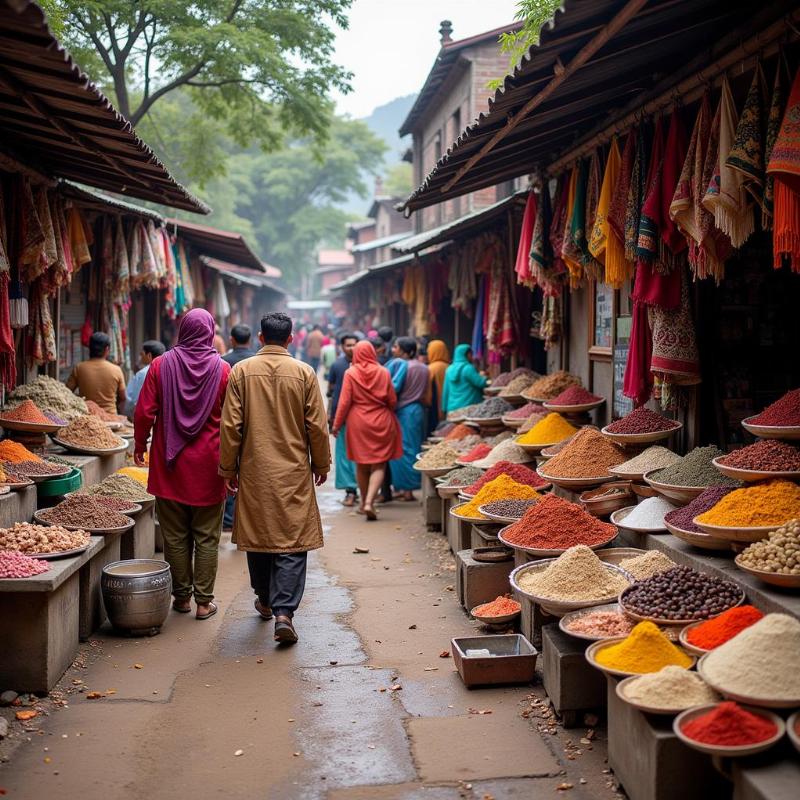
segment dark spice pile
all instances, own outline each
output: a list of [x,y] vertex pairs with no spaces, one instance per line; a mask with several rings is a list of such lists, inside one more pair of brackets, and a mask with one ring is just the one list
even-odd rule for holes
[[678,427],[678,423],[650,410],[644,406],[640,406],[624,417],[608,425],[606,429],[609,433],[628,434],[641,434],[665,431]]
[[500,417],[515,408],[509,402],[499,397],[494,397],[486,400],[481,403],[469,413],[468,418],[485,419]]
[[567,406],[576,405],[580,405],[597,402],[604,399],[593,394],[581,386],[573,385],[566,389],[554,398],[547,402],[552,405],[562,405]]
[[652,473],[649,477],[658,483],[680,486],[693,487],[722,486],[738,488],[741,483],[721,474],[713,464],[712,459],[725,455],[718,447],[710,445],[703,447],[696,447],[679,461],[669,466]]
[[702,620],[715,616],[736,605],[741,600],[741,590],[732,582],[704,574],[688,567],[678,566],[636,583],[626,591],[622,600],[624,608],[641,616],[671,620]]
[[528,510],[540,500],[535,499],[506,499],[488,503],[480,508],[481,512],[509,518],[521,519]]
[[721,464],[734,468],[758,471],[800,471],[800,448],[778,440],[760,440],[754,444],[734,451],[719,460]]
[[88,495],[74,495],[67,498],[54,507],[41,511],[40,517],[50,523],[72,527],[77,526],[93,529],[109,529],[121,527],[127,525],[130,521],[129,517],[112,509],[104,502],[107,498],[99,498]]
[[48,463],[44,461],[36,461],[30,460],[14,463],[12,466],[13,471],[18,475],[27,476],[44,476],[64,473],[64,467],[59,465]]
[[494,387],[505,387],[513,380],[518,377],[525,375],[529,376],[536,377],[536,373],[528,368],[524,367],[520,367],[510,372],[502,373],[493,380],[491,385]]
[[540,414],[545,415],[549,412],[542,405],[533,402],[529,402],[523,406],[508,412],[504,416],[510,419],[516,419],[527,420],[532,414]]
[[788,392],[772,404],[768,406],[759,414],[749,420],[750,424],[765,426],[800,426],[800,388]]
[[665,521],[679,529],[694,533],[705,533],[693,523],[693,519],[716,505],[722,497],[733,491],[734,487],[710,487],[705,490],[687,505],[665,514]]
[[548,483],[533,470],[523,465],[507,461],[500,461],[487,470],[482,476],[466,487],[464,491],[468,494],[473,495],[477,494],[483,486],[503,474],[509,475],[515,482],[538,488]]

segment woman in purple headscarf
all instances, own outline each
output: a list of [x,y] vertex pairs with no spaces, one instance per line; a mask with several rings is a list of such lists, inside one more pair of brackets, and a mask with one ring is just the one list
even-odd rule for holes
[[193,309],[180,319],[176,346],[153,361],[147,374],[135,411],[135,462],[142,467],[151,430],[148,489],[156,498],[156,509],[163,537],[165,558],[171,566],[175,610],[184,614],[191,611],[190,599],[193,593],[197,607],[196,619],[207,619],[218,611],[213,596],[225,495],[224,481],[218,474],[221,411],[230,369],[214,348],[215,325],[213,317],[204,309]]

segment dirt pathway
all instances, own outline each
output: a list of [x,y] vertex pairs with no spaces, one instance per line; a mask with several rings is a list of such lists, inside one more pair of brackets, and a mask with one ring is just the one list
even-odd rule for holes
[[[442,536],[422,530],[418,505],[399,503],[384,508],[379,523],[370,524],[339,506],[337,493],[327,486],[319,495],[326,527],[326,548],[313,556],[305,602],[295,621],[302,640],[294,649],[277,650],[271,639],[271,625],[254,616],[244,557],[227,542],[222,547],[218,596],[223,613],[206,623],[172,613],[160,636],[149,639],[121,639],[104,630],[85,649],[62,683],[67,705],[33,719],[24,731],[17,722],[0,752],[10,759],[0,767],[0,786],[9,798],[35,800],[44,797],[120,800],[173,798],[179,794],[198,797],[355,800],[448,800],[452,798],[613,797],[605,769],[601,736],[587,747],[578,742],[586,730],[561,731],[540,710],[541,688],[465,690],[449,658],[439,658],[452,636],[475,633],[479,626],[467,619],[455,600],[452,561]],[[87,700],[89,690],[106,694],[101,699]],[[356,545],[370,553],[354,554]]]

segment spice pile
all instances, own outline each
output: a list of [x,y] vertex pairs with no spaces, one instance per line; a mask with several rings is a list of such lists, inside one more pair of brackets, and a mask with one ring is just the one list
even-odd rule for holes
[[137,481],[146,487],[148,479],[149,471],[146,467],[121,467],[116,474],[125,475]]
[[630,681],[622,690],[625,697],[630,701],[653,708],[665,709],[686,708],[714,703],[720,699],[717,693],[696,673],[675,665],[668,665],[656,672],[645,674]]
[[800,516],[800,486],[792,482],[784,480],[773,480],[733,491],[726,495],[712,508],[697,517],[698,522],[727,527],[755,527],[780,526],[791,520]]
[[639,406],[624,417],[608,425],[605,429],[608,433],[623,434],[643,434],[667,431],[679,427],[678,423],[663,416],[643,406]]
[[499,397],[494,397],[486,400],[476,406],[468,416],[469,418],[480,419],[489,419],[502,417],[506,413],[514,408],[509,402]]
[[111,508],[104,502],[106,498],[77,494],[66,498],[54,507],[45,509],[39,512],[39,517],[52,524],[73,527],[83,527],[91,529],[112,529],[126,526],[132,521],[129,517]]
[[68,426],[59,432],[58,439],[77,447],[96,449],[110,449],[120,446],[122,440],[111,432],[107,426],[97,417],[85,415],[73,420]]
[[754,444],[734,451],[720,459],[718,463],[732,468],[757,471],[800,471],[800,449],[787,443],[775,440],[760,440]]
[[454,514],[461,517],[487,519],[478,509],[483,505],[497,500],[510,499],[527,499],[538,500],[540,496],[532,487],[517,483],[507,475],[503,474],[488,483],[468,502],[452,510]]
[[651,550],[639,555],[622,560],[619,564],[620,567],[630,574],[637,580],[643,580],[659,573],[673,568],[677,565],[666,555],[658,550]]
[[764,615],[756,608],[750,605],[743,605],[732,608],[716,617],[701,623],[690,629],[686,634],[687,641],[695,647],[706,650],[713,650],[731,639],[745,629],[762,619]]
[[685,722],[680,729],[689,739],[709,745],[728,746],[744,746],[766,741],[777,734],[777,726],[770,720],[746,710],[732,701],[724,701],[708,712]]
[[0,421],[5,420],[16,422],[28,423],[44,425],[51,425],[54,423],[30,400],[25,400],[13,409],[8,409],[2,412],[0,416]]
[[484,474],[481,470],[476,467],[461,467],[452,470],[444,475],[438,485],[441,487],[467,487]]
[[531,459],[528,453],[511,439],[506,439],[498,444],[484,459],[474,462],[476,466],[483,468],[491,467],[502,461],[508,461],[519,464],[528,463]]
[[501,389],[499,397],[511,397],[520,395],[526,389],[537,379],[534,375],[525,374],[516,377],[509,381],[507,385]]
[[800,519],[794,519],[770,533],[766,539],[754,543],[747,547],[737,558],[737,562],[753,569],[787,575],[800,575]]
[[503,596],[498,596],[495,600],[478,606],[473,611],[474,616],[487,617],[499,617],[520,612],[521,608],[520,603],[510,598]]
[[651,530],[664,530],[664,516],[670,512],[676,510],[676,507],[661,496],[655,496],[643,500],[632,509],[619,524],[623,527]]
[[127,422],[127,418],[121,415],[109,413],[95,402],[91,400],[85,400],[88,412],[91,416],[95,416],[105,422]]
[[67,389],[66,385],[47,376],[39,376],[33,380],[19,386],[7,396],[9,405],[16,405],[29,398],[37,407],[45,412],[53,412],[66,423],[77,417],[88,413],[85,401]]
[[580,378],[565,371],[561,370],[551,374],[543,376],[532,383],[523,393],[523,397],[536,400],[549,400],[556,397],[570,386],[574,385],[579,386],[582,384]]
[[506,499],[494,501],[484,504],[481,508],[484,514],[491,514],[497,516],[509,518],[521,519],[528,510],[539,501],[538,497],[534,499]]
[[693,664],[692,658],[679,648],[674,645],[656,625],[648,621],[644,621],[637,624],[626,638],[620,642],[601,649],[595,655],[596,662],[608,668],[622,672],[639,674],[657,672],[666,666],[672,665],[688,670]]
[[504,416],[509,419],[520,420],[527,420],[533,415],[539,415],[543,416],[548,413],[544,406],[533,402],[529,402],[524,405],[511,411],[507,412]]
[[664,516],[665,521],[676,528],[693,533],[704,533],[694,522],[694,518],[713,507],[718,503],[720,499],[734,490],[733,488],[723,487],[711,487],[706,489],[687,505],[670,512]]
[[39,559],[35,559],[16,551],[0,551],[0,578],[26,578],[35,576],[48,571],[50,567],[47,563]]
[[616,536],[616,529],[614,525],[602,522],[578,505],[551,494],[547,494],[517,522],[508,527],[503,535],[508,542],[522,548],[550,550],[564,550],[579,545],[595,546],[608,542]]
[[732,487],[739,487],[741,483],[721,474],[712,463],[712,459],[725,454],[714,445],[700,447],[696,447],[680,460],[671,465],[652,473],[649,478],[658,483],[688,487],[727,486]]
[[515,482],[538,488],[549,484],[539,476],[537,472],[521,464],[508,461],[499,461],[485,472],[478,475],[474,481],[467,485],[465,493],[475,495],[483,486],[492,481],[497,477],[504,474],[510,476]]
[[647,472],[669,466],[681,460],[681,457],[672,451],[662,446],[655,445],[648,448],[636,456],[624,462],[613,466],[613,469],[624,474],[637,474],[642,475]]
[[723,692],[765,700],[788,701],[800,704],[800,671],[798,667],[798,654],[800,650],[800,621],[786,614],[768,614],[761,619],[709,653],[704,657],[703,672],[708,682]]
[[435,445],[430,449],[422,453],[421,458],[413,465],[417,469],[440,469],[452,466],[459,456],[459,452],[447,442],[442,442]]
[[628,586],[628,581],[621,573],[609,569],[590,548],[581,545],[571,548],[557,558],[540,571],[528,571],[519,573],[518,584],[523,591],[540,598],[558,601],[571,601],[578,602],[601,601],[615,596]]
[[540,376],[532,370],[526,367],[520,367],[512,371],[499,374],[492,382],[492,387],[506,387],[513,380],[521,376],[526,376],[534,380]]
[[470,436],[475,435],[476,431],[474,427],[462,423],[458,423],[445,435],[444,440],[450,442],[460,440]]
[[635,625],[634,621],[623,613],[618,611],[604,611],[599,610],[587,612],[573,619],[565,625],[568,631],[598,638],[608,638],[628,635]]
[[593,394],[579,385],[572,385],[553,398],[548,401],[549,404],[555,406],[572,406],[583,405],[600,402],[603,398]]
[[3,466],[4,472],[10,474],[11,482],[18,482],[13,480],[16,475],[24,478],[28,476],[52,475],[64,473],[63,467],[46,462],[37,455],[29,450],[22,444],[10,439],[0,440],[0,462]]
[[751,418],[748,422],[755,425],[781,427],[800,426],[800,388],[788,392],[776,401],[767,407],[759,414]]
[[717,615],[739,603],[742,598],[742,592],[735,583],[701,573],[688,567],[678,566],[636,583],[626,592],[622,602],[626,609],[640,616],[671,620],[702,620]]
[[578,430],[558,413],[552,412],[541,419],[528,431],[518,437],[517,442],[526,445],[544,445],[557,443],[573,436]]
[[448,413],[446,418],[449,420],[456,419],[462,419],[466,417],[470,416],[471,412],[476,408],[478,404],[473,404],[457,409],[455,409],[449,412]]
[[573,436],[560,452],[545,463],[541,468],[544,474],[558,478],[583,478],[602,477],[608,475],[608,468],[623,461],[626,454],[621,447],[610,441],[594,428],[582,428]]
[[79,548],[89,543],[90,535],[84,531],[69,531],[59,526],[43,526],[27,523],[17,523],[9,528],[0,528],[0,550],[11,550],[29,554],[59,552]]
[[492,446],[482,442],[474,446],[468,453],[460,455],[459,462],[473,462],[481,459],[487,456],[492,451]]
[[456,424],[445,420],[439,423],[433,431],[431,435],[438,437],[443,437],[452,431]]
[[125,499],[137,503],[153,500],[154,496],[148,493],[140,482],[122,474],[116,473],[109,476],[99,483],[79,490],[81,494],[107,496]]

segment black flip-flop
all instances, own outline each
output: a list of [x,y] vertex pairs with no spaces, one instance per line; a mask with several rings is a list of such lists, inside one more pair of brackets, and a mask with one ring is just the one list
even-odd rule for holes
[[196,614],[196,620],[206,620],[215,615],[218,610],[218,606],[214,603],[210,601],[210,611],[207,613],[202,615],[200,614]]

